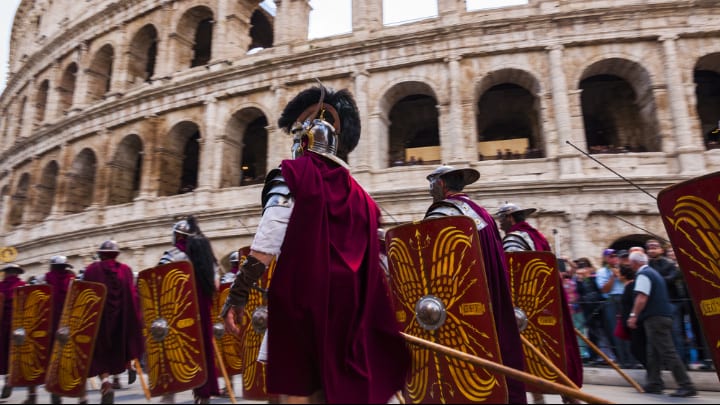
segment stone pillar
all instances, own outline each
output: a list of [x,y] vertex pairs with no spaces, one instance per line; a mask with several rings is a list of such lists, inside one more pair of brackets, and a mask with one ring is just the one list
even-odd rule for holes
[[113,55],[110,90],[106,95],[106,97],[119,98],[123,94],[127,87],[128,77],[128,71],[129,39],[126,34],[127,32],[127,26],[124,24],[120,24],[115,31],[116,43],[119,44],[117,49],[113,50]]
[[[553,137],[550,131],[543,130],[546,136],[544,148],[546,156],[558,155],[559,171],[561,178],[570,178],[582,176],[581,154],[573,147],[565,143],[566,139],[582,149],[586,149],[586,142],[584,133],[580,128],[576,131],[573,130],[567,86],[563,63],[563,45],[553,45],[547,48],[549,52],[550,74],[554,114],[556,125],[556,132]],[[578,91],[576,100],[580,102],[580,95]],[[581,111],[578,119],[582,120]]]
[[223,154],[223,129],[222,122],[224,122],[225,112],[224,105],[220,103],[213,97],[208,97],[205,101],[205,107],[204,122],[205,134],[200,138],[204,140],[204,147],[201,151],[201,163],[198,175],[198,187],[206,186],[212,189],[220,188]]
[[389,167],[390,160],[389,151],[389,127],[390,123],[389,118],[384,111],[377,109],[369,115],[368,120],[371,137],[369,145],[375,145],[370,147],[368,155],[369,164],[372,169],[380,169]]
[[60,84],[62,78],[62,74],[60,68],[60,64],[58,60],[53,63],[48,76],[50,79],[50,85],[48,91],[48,98],[46,110],[46,122],[52,122],[63,118],[62,113],[59,108]]
[[[175,32],[177,27],[172,25],[172,17],[174,12],[172,4],[169,1],[162,4],[161,19],[161,23],[155,27],[159,29],[157,41],[157,51],[155,68],[153,77],[149,78],[152,80],[166,80],[170,79],[173,73],[179,68],[176,64],[177,45],[175,41],[169,40],[176,36]],[[127,52],[132,52],[129,48]]]
[[228,0],[219,0],[213,33],[212,50],[212,58],[209,64],[211,65],[229,60],[237,56],[244,55],[247,51],[251,40],[250,35],[250,21],[253,11],[254,2],[249,2],[245,1],[239,2]]
[[90,63],[88,56],[88,46],[86,42],[82,42],[76,49],[76,55],[75,60],[78,66],[72,105],[69,111],[72,113],[76,113],[84,109],[87,104],[87,98],[89,74],[88,72]]
[[356,0],[352,0],[352,30],[355,35],[365,35],[383,29],[382,18],[382,0],[368,0],[364,1]]
[[41,179],[39,178],[42,172],[40,165],[41,162],[38,156],[33,156],[30,166],[31,179],[31,183],[28,188],[27,193],[26,202],[23,213],[22,223],[33,223],[38,220],[39,216],[36,214],[37,200],[39,185]]
[[570,252],[565,253],[566,256],[573,258],[583,256],[592,256],[587,254],[585,247],[588,246],[587,236],[587,228],[585,223],[587,216],[585,213],[575,213],[571,214],[568,214],[569,218],[569,229],[571,237],[570,238]]
[[110,178],[112,174],[113,163],[115,156],[109,152],[114,152],[117,150],[112,148],[112,133],[108,130],[104,130],[96,136],[103,141],[102,150],[106,151],[106,153],[98,154],[98,162],[95,186],[95,193],[92,205],[106,206],[108,204],[111,184]]
[[456,24],[460,21],[460,16],[465,10],[465,0],[438,0],[438,13],[439,17],[443,20],[443,25],[447,25]]
[[[447,114],[444,118],[441,114],[441,122],[445,123],[445,128],[441,132],[441,138],[440,145],[443,151],[450,151],[449,160],[442,160],[445,162],[451,162],[454,164],[461,164],[469,161],[473,161],[477,160],[477,147],[473,131],[464,130],[463,125],[463,113],[465,106],[461,89],[461,84],[463,83],[460,62],[462,56],[454,55],[445,59],[448,70],[447,86],[450,90],[448,95],[449,99],[446,107],[440,110]],[[473,152],[473,157],[468,156]]]
[[[373,139],[373,133],[369,127],[368,110],[369,112],[367,86],[369,73],[365,69],[360,69],[353,74],[354,82],[354,89],[353,93],[359,112],[360,117],[361,133],[360,140],[354,152],[350,153],[348,162],[354,171],[366,171],[371,169],[369,151],[371,145],[376,145],[376,139]],[[357,1],[352,2],[357,4]]]
[[275,47],[285,47],[290,46],[296,43],[305,43],[308,38],[309,15],[311,8],[308,0],[276,0],[276,14],[274,26],[275,32]]
[[[660,36],[663,48],[665,74],[669,99],[669,104],[673,122],[673,134],[677,148],[672,148],[677,152],[680,165],[680,173],[685,174],[701,173],[705,171],[703,152],[702,140],[692,134],[688,113],[688,104],[684,93],[680,68],[677,60],[676,35]],[[673,152],[664,147],[664,152]]]
[[57,190],[56,196],[50,216],[52,218],[57,218],[64,215],[67,198],[71,184],[72,178],[70,175],[72,167],[72,162],[74,157],[73,152],[73,148],[63,143],[60,147],[60,152],[58,155],[59,166]]
[[268,172],[278,166],[282,160],[290,156],[291,143],[289,135],[276,125],[279,115],[289,100],[287,100],[287,89],[285,85],[276,83],[271,86],[271,90],[274,94],[274,105],[278,107],[274,111],[276,115],[267,118],[269,124],[266,128],[268,139],[268,147],[266,167]]
[[162,164],[161,153],[158,140],[167,136],[165,128],[160,124],[164,121],[155,115],[145,117],[143,124],[144,139],[143,152],[143,160],[141,178],[140,191],[137,200],[143,200],[154,195],[157,195],[160,182],[161,170],[160,165]]

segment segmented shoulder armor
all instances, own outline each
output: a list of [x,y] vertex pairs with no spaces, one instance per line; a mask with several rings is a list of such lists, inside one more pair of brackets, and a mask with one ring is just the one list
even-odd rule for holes
[[433,203],[426,212],[425,218],[429,218],[446,216],[463,215],[470,217],[474,220],[478,231],[482,229],[488,225],[486,221],[477,214],[466,202],[458,200],[452,200],[446,199]]
[[189,258],[186,253],[175,247],[174,246],[171,250],[165,251],[158,264],[160,265],[169,263],[173,262],[184,261],[189,261]]
[[535,249],[534,243],[530,237],[526,232],[517,232],[513,232],[507,233],[502,242],[503,244],[503,248],[506,252],[527,251],[534,251]]
[[263,212],[268,208],[274,206],[278,206],[290,208],[294,200],[285,180],[282,175],[280,168],[275,168],[268,173],[265,179],[265,183],[262,192],[262,200]]

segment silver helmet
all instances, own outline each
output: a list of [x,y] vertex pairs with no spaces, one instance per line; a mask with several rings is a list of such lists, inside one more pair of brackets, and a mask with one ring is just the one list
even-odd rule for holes
[[234,251],[229,257],[229,261],[232,263],[238,263],[239,261],[239,253],[238,251]]
[[98,253],[103,252],[110,252],[119,253],[120,250],[118,245],[116,241],[112,240],[107,240],[102,243],[97,251]]
[[59,267],[63,266],[67,268],[72,268],[74,267],[70,264],[69,264],[66,256],[59,255],[55,255],[50,258],[50,265],[52,266]]
[[180,234],[188,236],[194,235],[197,233],[193,229],[193,225],[189,221],[184,219],[177,222],[173,225],[172,240],[172,244],[175,245],[177,241],[177,234]]

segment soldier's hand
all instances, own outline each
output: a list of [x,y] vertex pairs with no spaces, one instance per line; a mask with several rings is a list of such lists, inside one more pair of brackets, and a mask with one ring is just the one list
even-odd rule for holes
[[236,323],[236,322],[241,320],[242,312],[242,308],[231,306],[224,318],[224,326],[226,332],[234,335],[239,336],[240,330]]

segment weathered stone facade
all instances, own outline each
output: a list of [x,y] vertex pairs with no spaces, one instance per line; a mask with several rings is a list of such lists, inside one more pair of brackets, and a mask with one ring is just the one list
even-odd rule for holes
[[[528,5],[467,12],[461,0],[438,0],[438,17],[395,26],[382,26],[382,0],[353,1],[353,33],[307,40],[310,7],[306,0],[278,0],[275,16],[259,6],[259,0],[22,0],[12,31],[10,77],[0,100],[0,246],[14,246],[19,252],[17,260],[31,274],[43,273],[52,254],[66,254],[77,269],[87,264],[102,241],[115,238],[123,249],[120,259],[138,270],[152,266],[169,246],[172,223],[186,214],[195,214],[220,258],[249,243],[260,217],[261,176],[289,155],[290,139],[275,126],[282,107],[294,94],[320,80],[329,87],[351,89],[360,108],[363,130],[359,146],[348,158],[354,174],[382,206],[386,227],[422,218],[430,200],[425,176],[440,162],[478,168],[482,177],[466,191],[492,212],[507,200],[539,211],[529,220],[543,231],[560,254],[598,259],[603,248],[642,241],[651,234],[666,237],[654,197],[663,187],[720,169],[720,150],[710,141],[720,116],[720,10],[714,0],[621,0],[530,0]],[[521,139],[535,153],[502,159],[479,155],[479,144]],[[433,158],[423,164],[394,166],[397,156],[428,151]]]

